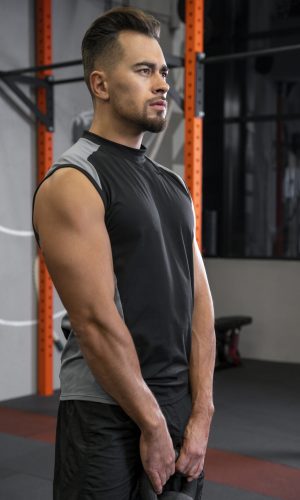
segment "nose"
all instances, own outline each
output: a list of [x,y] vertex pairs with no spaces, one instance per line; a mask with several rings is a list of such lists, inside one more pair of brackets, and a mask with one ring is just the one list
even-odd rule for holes
[[153,86],[153,92],[156,93],[167,94],[167,91],[168,93],[170,87],[163,76],[159,73],[158,73],[155,78],[155,80]]

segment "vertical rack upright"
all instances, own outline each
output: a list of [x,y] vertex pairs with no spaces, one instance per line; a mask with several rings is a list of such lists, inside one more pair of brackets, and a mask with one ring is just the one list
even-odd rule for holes
[[[51,395],[53,392],[53,286],[41,252],[39,250],[39,286],[38,323],[38,393],[41,395]],[[51,0],[36,0],[36,66],[48,65],[52,63],[52,9]],[[53,136],[52,131],[39,121],[37,124],[37,153],[38,175],[38,183],[42,180],[46,172],[52,164],[53,154]],[[46,113],[47,107],[47,94],[45,86],[37,88],[37,106],[41,112]],[[42,70],[37,73],[38,78],[45,79],[49,78],[51,74],[51,70]]]
[[202,104],[203,92],[203,67],[201,60],[203,56],[204,42],[204,0],[186,0],[185,7],[185,23],[186,27],[185,46],[185,107],[184,111],[185,117],[185,150],[184,154],[185,170],[185,179],[193,198],[196,220],[196,236],[200,249],[202,245],[202,154],[203,114]]

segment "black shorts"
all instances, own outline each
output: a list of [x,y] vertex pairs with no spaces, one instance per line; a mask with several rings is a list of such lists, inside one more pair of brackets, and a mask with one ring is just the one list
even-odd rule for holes
[[[53,495],[53,500],[141,500],[139,493],[139,479],[142,473],[142,465],[140,459],[139,445],[140,431],[138,427],[119,406],[85,401],[70,400],[60,402],[58,414],[55,457],[55,465]],[[174,447],[180,448],[184,432],[191,410],[191,399],[189,395],[174,403],[160,407],[166,419]],[[197,500],[201,499],[203,483],[203,472],[198,481]]]

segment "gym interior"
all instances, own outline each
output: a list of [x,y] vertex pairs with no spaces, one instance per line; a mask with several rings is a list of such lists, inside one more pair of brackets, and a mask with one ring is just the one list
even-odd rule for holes
[[55,429],[59,392],[60,357],[65,341],[61,325],[66,313],[52,285],[34,239],[31,220],[32,197],[38,181],[42,178],[54,159],[71,146],[91,124],[92,102],[83,81],[80,46],[85,31],[94,19],[112,7],[122,5],[138,7],[154,15],[161,21],[161,43],[170,71],[168,126],[159,134],[146,133],[144,139],[150,157],[182,176],[188,184],[195,204],[198,238],[214,301],[217,348],[214,388],[215,411],[206,458],[203,500],[300,500],[300,340],[299,329],[300,263],[300,0],[133,0],[123,1],[97,0],[1,0],[0,120],[1,124],[0,243],[2,257],[0,295],[0,500],[50,500],[52,493]]

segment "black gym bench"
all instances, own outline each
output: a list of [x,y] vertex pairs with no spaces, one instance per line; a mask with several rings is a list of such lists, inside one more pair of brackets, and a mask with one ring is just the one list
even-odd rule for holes
[[252,318],[249,316],[228,316],[216,318],[215,323],[216,345],[216,369],[226,368],[239,366],[242,363],[240,353],[238,348],[239,336],[242,327],[252,323]]

